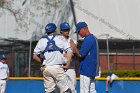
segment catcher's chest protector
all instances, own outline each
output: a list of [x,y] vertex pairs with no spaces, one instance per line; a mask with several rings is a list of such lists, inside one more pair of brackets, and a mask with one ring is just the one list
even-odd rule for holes
[[54,34],[53,37],[50,39],[47,35],[46,38],[48,40],[47,45],[44,51],[46,52],[49,51],[47,52],[59,51],[60,50],[56,45],[54,40],[53,40],[55,36]]

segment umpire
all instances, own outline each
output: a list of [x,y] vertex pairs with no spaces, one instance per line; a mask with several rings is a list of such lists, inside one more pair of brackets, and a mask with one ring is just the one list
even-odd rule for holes
[[41,38],[38,42],[34,50],[33,59],[37,61],[37,62],[41,62],[41,58],[37,55],[41,55],[40,54],[44,56],[44,59],[42,64],[44,65],[43,75],[44,79],[44,84],[46,88],[46,93],[54,93],[56,84],[60,91],[60,93],[71,93],[71,89],[68,86],[68,78],[65,73],[64,68],[63,69],[62,64],[64,64],[64,57],[62,53],[62,52],[66,52],[67,58],[67,62],[65,68],[66,69],[70,68],[69,67],[72,54],[72,51],[70,45],[65,39],[64,37],[55,34],[56,26],[54,23],[50,23],[45,26],[46,34],[46,35]]

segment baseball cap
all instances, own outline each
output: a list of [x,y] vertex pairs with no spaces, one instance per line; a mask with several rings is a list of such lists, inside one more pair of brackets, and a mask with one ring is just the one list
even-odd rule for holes
[[63,30],[69,30],[70,28],[69,24],[66,22],[64,22],[60,24],[60,29]]
[[2,54],[1,56],[0,54],[0,59],[7,59],[6,55]]
[[113,71],[109,70],[108,72],[108,76],[109,75],[113,74]]
[[47,33],[54,32],[56,29],[57,28],[55,24],[54,23],[51,23],[47,24],[45,28],[46,32]]
[[76,29],[75,33],[77,33],[82,29],[80,28],[87,27],[87,24],[84,22],[80,22],[76,24]]

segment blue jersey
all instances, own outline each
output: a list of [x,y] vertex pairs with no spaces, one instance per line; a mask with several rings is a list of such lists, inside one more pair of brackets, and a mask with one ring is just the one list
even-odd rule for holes
[[94,34],[90,34],[86,36],[83,41],[82,46],[81,44],[80,54],[82,57],[80,62],[79,71],[80,74],[90,77],[95,77],[96,76],[96,72],[97,60],[98,59],[97,56],[97,51],[98,53],[97,47],[97,43],[96,38],[92,35]]

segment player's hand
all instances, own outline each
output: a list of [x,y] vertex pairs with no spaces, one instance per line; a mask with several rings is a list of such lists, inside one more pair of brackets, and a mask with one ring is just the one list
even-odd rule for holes
[[45,69],[45,65],[41,65],[40,70],[43,72]]
[[9,79],[9,77],[7,77],[6,80],[7,82]]
[[63,66],[64,71],[66,72],[69,68],[69,66]]
[[63,55],[66,59],[67,56],[65,52]]

